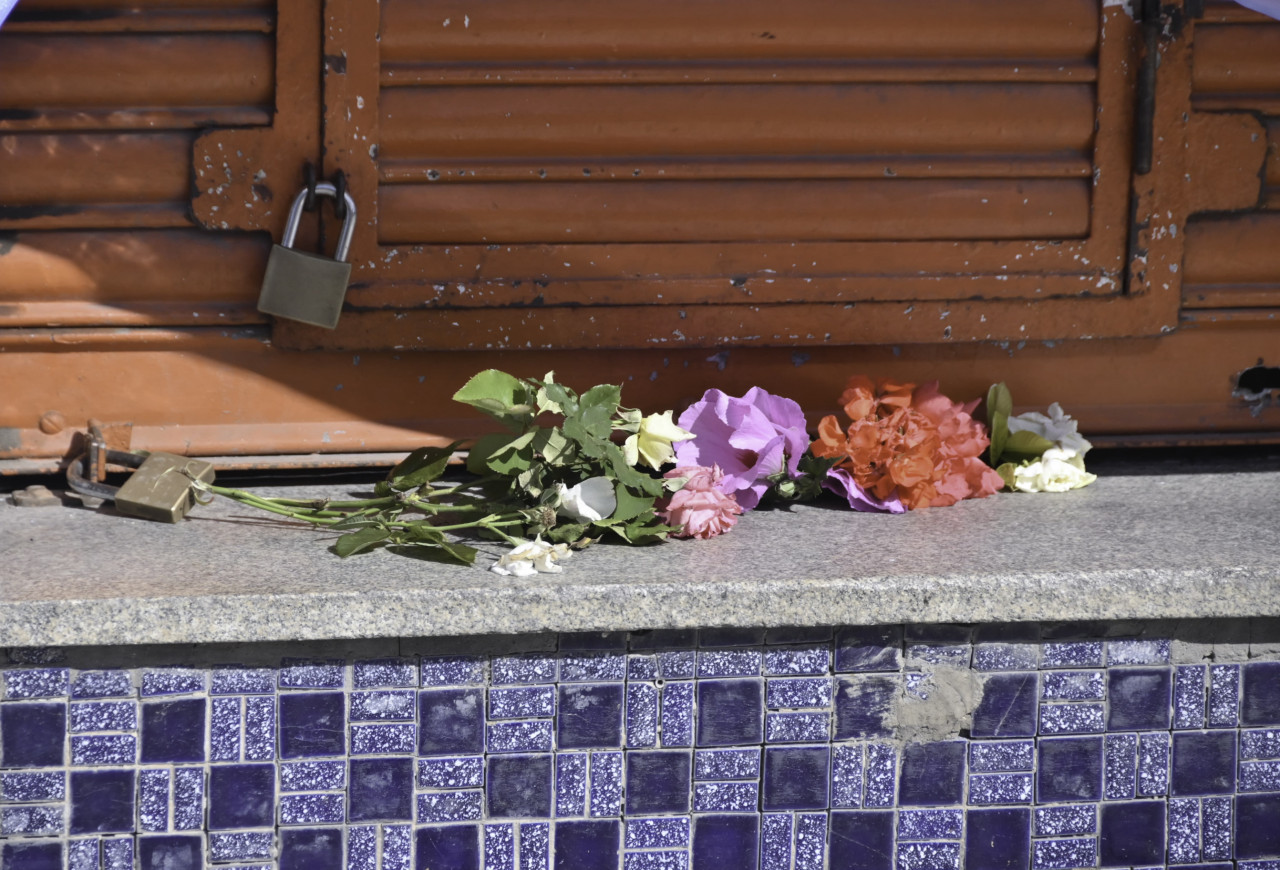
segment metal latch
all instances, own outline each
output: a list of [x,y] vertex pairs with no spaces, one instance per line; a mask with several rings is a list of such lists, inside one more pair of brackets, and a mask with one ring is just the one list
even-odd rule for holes
[[[164,452],[139,452],[108,449],[96,427],[90,427],[86,452],[72,460],[67,469],[68,486],[80,494],[114,501],[118,511],[123,514],[161,522],[178,523],[196,504],[192,479],[212,484],[215,474],[212,463]],[[103,482],[108,464],[137,469],[121,487],[111,486]]]

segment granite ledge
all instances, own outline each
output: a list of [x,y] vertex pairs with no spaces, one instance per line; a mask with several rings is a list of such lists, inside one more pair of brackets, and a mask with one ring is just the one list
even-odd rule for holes
[[[566,563],[564,573],[517,580],[485,571],[498,547],[469,570],[376,552],[341,561],[325,549],[333,534],[277,520],[225,501],[198,508],[186,522],[170,527],[121,517],[108,508],[15,508],[6,498],[0,506],[0,646],[72,646],[412,637],[713,626],[1174,619],[1280,615],[1280,472],[1108,477],[1077,493],[1038,496],[1008,495],[895,517],[808,506],[748,514],[731,534],[706,542],[678,541],[650,548],[595,546]],[[276,488],[269,493],[306,497],[345,495],[334,488]]]

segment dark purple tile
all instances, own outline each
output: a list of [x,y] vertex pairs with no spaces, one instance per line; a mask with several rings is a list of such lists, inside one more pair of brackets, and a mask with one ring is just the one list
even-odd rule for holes
[[320,693],[284,693],[278,698],[279,712],[280,754],[281,758],[292,758],[343,755],[346,751],[345,698],[341,692]]
[[[62,844],[55,842],[50,843],[13,841],[0,844],[0,866],[7,870],[62,870]],[[95,860],[95,870],[97,865]]]
[[342,830],[337,828],[294,828],[280,830],[279,870],[343,870]]
[[412,758],[362,758],[351,760],[349,768],[347,822],[358,822],[378,820],[412,821],[414,775]]
[[626,648],[628,639],[627,633],[622,631],[597,632],[567,632],[559,635],[559,650],[564,651],[603,650],[621,650]]
[[270,764],[210,766],[208,827],[212,830],[225,830],[243,828],[270,827],[274,824],[275,786],[276,767]]
[[545,818],[551,816],[552,788],[552,756],[548,754],[531,755],[498,755],[487,758],[487,786],[488,818]]
[[721,627],[702,629],[699,636],[699,645],[705,647],[736,647],[760,645],[764,642],[765,629],[758,627]]
[[894,699],[900,688],[899,677],[891,675],[862,675],[839,678],[836,683],[835,694],[835,739],[840,740],[891,736],[893,725],[891,718]]
[[694,646],[696,642],[696,629],[661,629],[657,630],[635,631],[630,634],[629,643],[631,650],[649,650],[688,647]]
[[894,813],[883,811],[855,811],[851,812],[832,812],[830,816],[830,833],[829,864],[830,870],[892,870],[894,863]]
[[70,833],[132,832],[134,828],[135,784],[135,772],[131,770],[105,770],[99,771],[72,772],[70,776]]
[[1166,830],[1166,809],[1164,801],[1138,801],[1139,802],[1105,803],[1101,808],[1099,851],[1101,866],[1106,867],[1163,863],[1165,858]]
[[761,680],[743,679],[739,680],[704,680],[697,683],[697,746],[707,746],[761,743],[763,739],[763,685]]
[[1032,672],[996,673],[986,679],[982,700],[974,710],[971,734],[979,738],[1002,737],[1023,737],[1034,736],[1037,731],[1036,715],[1038,688],[1037,674]]
[[1039,766],[1037,781],[1037,800],[1042,803],[1088,801],[1097,801],[1102,795],[1103,740],[1099,737],[1085,738],[1042,739],[1038,742]]
[[1280,662],[1256,662],[1243,665],[1243,704],[1241,710],[1241,723],[1246,726],[1280,725]]
[[882,626],[878,627],[852,627],[838,630],[835,637],[835,672],[882,671],[897,671],[901,669],[903,636],[901,626]]
[[619,683],[559,685],[557,729],[557,747],[563,749],[596,748],[616,748],[622,746],[623,714],[623,685]]
[[832,638],[833,629],[829,626],[805,627],[789,626],[791,627],[771,627],[766,630],[765,644],[827,643],[828,645]]
[[197,835],[169,835],[167,836],[143,836],[139,838],[140,870],[201,870],[203,866],[203,839]]
[[[619,864],[621,824],[618,820],[556,821],[554,836],[554,870],[616,870]],[[455,866],[447,864],[441,866]]]
[[692,870],[723,870],[727,868],[753,868],[757,866],[759,851],[759,816],[752,814],[714,814],[695,816],[693,828]]
[[1171,671],[1167,668],[1113,668],[1108,671],[1108,686],[1109,708],[1107,727],[1109,731],[1126,730],[1166,730],[1170,727],[1172,687]]
[[948,741],[944,742],[907,744],[904,748],[899,787],[899,806],[931,806],[959,804],[963,799],[967,745],[964,741]]
[[0,764],[7,768],[62,766],[65,762],[64,742],[67,726],[67,705],[63,703],[6,703],[0,706]]
[[1213,731],[1209,732],[1176,732],[1173,738],[1172,791],[1174,795],[1202,795],[1232,793],[1235,789],[1236,747],[1236,731]]
[[1258,795],[1240,795],[1236,797],[1235,834],[1237,860],[1280,856],[1280,794],[1262,794]]
[[206,700],[199,698],[146,703],[142,707],[142,740],[141,759],[144,763],[205,761],[205,734]]
[[631,814],[688,813],[690,804],[690,788],[692,760],[688,751],[637,751],[626,753],[626,813]]
[[830,747],[818,747],[790,748],[772,747],[765,750],[763,785],[763,807],[767,811],[826,809],[829,805]]
[[424,755],[475,754],[484,750],[484,693],[481,688],[465,689],[435,689],[419,692],[419,728],[418,753]]

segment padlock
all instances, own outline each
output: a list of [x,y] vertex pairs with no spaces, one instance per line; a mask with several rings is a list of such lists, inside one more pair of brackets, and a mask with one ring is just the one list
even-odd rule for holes
[[[345,262],[356,225],[356,203],[344,189],[341,198],[347,210],[333,259],[292,249],[309,191],[304,189],[294,200],[288,216],[281,243],[273,246],[269,258],[257,307],[263,313],[331,329],[337,326],[350,276],[351,265]],[[315,194],[337,200],[339,196],[336,185],[328,182],[317,182],[315,186]]]
[[[68,465],[67,478],[70,488],[83,495],[114,501],[120,513],[161,522],[176,523],[190,511],[195,502],[193,479],[212,484],[215,475],[214,467],[208,462],[165,452],[144,454],[108,449],[90,436],[88,454],[79,456]],[[93,469],[108,463],[137,469],[120,488],[113,487],[85,475],[85,469]]]

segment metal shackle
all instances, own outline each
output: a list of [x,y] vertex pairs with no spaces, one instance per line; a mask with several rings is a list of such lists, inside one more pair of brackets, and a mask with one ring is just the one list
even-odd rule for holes
[[[350,193],[344,191],[342,199],[346,207],[346,214],[334,254],[334,260],[346,262],[356,225],[356,204]],[[292,248],[301,220],[309,191],[305,188],[296,197],[290,209],[280,244],[286,248]],[[314,185],[314,194],[338,200],[338,189],[333,183],[321,181]]]

